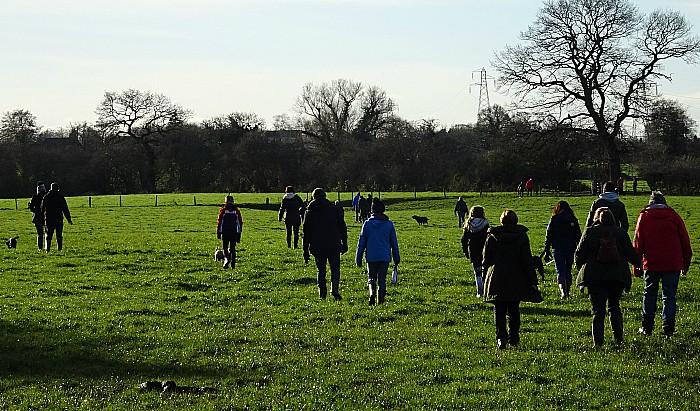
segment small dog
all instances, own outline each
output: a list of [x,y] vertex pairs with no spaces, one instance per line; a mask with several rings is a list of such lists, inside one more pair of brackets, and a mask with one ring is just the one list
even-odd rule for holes
[[420,225],[427,225],[429,220],[428,217],[425,217],[413,215],[412,218]]
[[214,254],[214,260],[218,262],[219,261],[223,261],[225,258],[225,254],[223,250],[219,249],[215,249]]
[[9,249],[16,248],[17,246],[17,239],[20,237],[16,236],[18,237],[14,237],[10,238],[5,242],[7,246]]
[[532,255],[532,260],[535,270],[539,273],[542,280],[543,281],[545,280],[544,273],[544,267],[541,256],[536,255]]
[[160,382],[158,381],[150,381],[139,384],[138,388],[140,392],[152,391],[156,391],[176,393],[193,393],[197,394],[210,393],[214,393],[218,391],[217,389],[209,387],[180,386],[173,381],[172,380]]

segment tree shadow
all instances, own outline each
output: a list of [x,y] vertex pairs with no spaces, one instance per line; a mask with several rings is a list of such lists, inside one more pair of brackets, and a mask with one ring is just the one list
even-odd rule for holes
[[578,317],[576,318],[590,317],[591,315],[590,308],[589,310],[581,309],[577,309],[569,310],[560,308],[556,308],[537,306],[521,306],[521,313],[529,315],[539,315],[569,317]]

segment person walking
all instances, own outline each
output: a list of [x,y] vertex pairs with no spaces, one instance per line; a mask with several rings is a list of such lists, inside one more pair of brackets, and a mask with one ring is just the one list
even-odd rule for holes
[[572,268],[574,261],[574,254],[581,236],[581,231],[579,223],[567,201],[561,200],[557,204],[553,211],[546,230],[546,236],[543,256],[544,254],[546,261],[551,259],[550,249],[554,250],[553,256],[557,274],[557,281],[560,291],[560,297],[564,299],[569,297],[572,280]]
[[457,215],[458,219],[458,227],[463,227],[464,225],[465,217],[469,209],[466,203],[463,199],[461,195],[457,201],[455,205],[454,213]]
[[46,187],[42,181],[37,181],[36,193],[31,198],[28,204],[29,210],[33,213],[32,222],[35,226],[37,237],[37,246],[40,252],[43,250],[44,246],[45,218],[41,208],[41,206],[43,199],[46,194]]
[[589,227],[593,225],[595,213],[598,208],[605,207],[611,211],[615,220],[615,225],[627,232],[629,228],[629,223],[625,205],[620,199],[620,195],[615,192],[616,188],[614,183],[608,180],[603,187],[603,193],[599,195],[599,198],[595,200],[591,206],[586,222],[586,227]]
[[531,197],[532,195],[533,197],[533,192],[535,184],[533,178],[529,178],[525,183],[525,189],[527,192],[527,196]]
[[59,185],[55,182],[50,184],[50,189],[43,198],[41,204],[41,211],[44,216],[44,223],[46,234],[46,240],[45,251],[49,254],[51,247],[52,239],[55,231],[58,252],[62,250],[63,242],[63,224],[64,216],[68,223],[73,225],[71,215],[64,197],[60,192]]
[[688,271],[692,257],[692,253],[689,236],[684,222],[680,216],[668,205],[665,198],[661,192],[652,192],[648,205],[642,211],[638,217],[633,246],[642,259],[642,267],[635,270],[635,276],[642,276],[641,268],[644,270],[644,289],[642,309],[642,324],[638,331],[645,335],[651,335],[653,330],[660,282],[661,283],[663,336],[671,337],[675,332],[677,303],[676,296],[680,275],[685,275]]
[[303,225],[303,253],[304,261],[308,263],[310,254],[314,256],[317,272],[317,284],[320,298],[325,300],[327,293],[327,269],[326,265],[330,266],[331,276],[331,294],[337,302],[343,299],[339,292],[340,270],[340,255],[348,251],[347,240],[347,227],[340,211],[326,197],[325,191],[321,188],[315,188],[312,193],[312,200],[307,207]]
[[225,204],[220,208],[217,219],[217,238],[222,240],[222,249],[225,255],[223,264],[223,268],[235,268],[236,262],[236,244],[240,243],[243,225],[242,216],[240,211],[234,203],[234,199],[232,195],[225,196]]
[[369,305],[383,304],[386,296],[386,278],[389,266],[392,260],[397,267],[400,262],[400,257],[396,232],[394,224],[385,214],[385,205],[378,199],[374,199],[371,208],[371,217],[363,223],[357,246],[355,259],[358,267],[362,267],[362,259],[364,254],[367,265],[369,296]]
[[461,240],[462,248],[463,252],[472,264],[477,291],[476,298],[482,298],[484,293],[483,272],[482,265],[483,261],[483,250],[486,240],[489,226],[489,222],[485,217],[485,211],[483,207],[479,205],[474,205],[469,212],[469,216],[464,225]]
[[631,274],[628,262],[636,266],[641,266],[641,259],[633,247],[630,239],[625,230],[616,226],[616,221],[611,210],[606,207],[600,207],[595,212],[592,226],[586,227],[584,231],[575,253],[575,264],[579,270],[577,278],[577,286],[588,288],[591,305],[592,321],[591,331],[595,348],[603,345],[606,310],[606,305],[610,316],[610,323],[614,338],[619,343],[623,343],[623,318],[620,306],[620,300],[624,290],[629,290],[631,283]]
[[484,248],[483,267],[486,272],[484,283],[484,300],[494,304],[494,320],[498,350],[506,349],[508,344],[515,346],[519,345],[521,320],[520,313],[520,302],[528,299],[530,287],[537,285],[537,279],[531,253],[527,227],[518,224],[518,217],[513,210],[505,209],[500,218],[501,226],[490,228],[488,234]]
[[301,217],[304,211],[304,203],[300,196],[295,193],[293,186],[287,186],[285,189],[285,194],[282,199],[278,215],[278,221],[282,221],[284,219],[286,230],[286,240],[288,249],[292,247],[292,233],[293,235],[293,245],[294,249],[298,248],[299,230],[301,223]]

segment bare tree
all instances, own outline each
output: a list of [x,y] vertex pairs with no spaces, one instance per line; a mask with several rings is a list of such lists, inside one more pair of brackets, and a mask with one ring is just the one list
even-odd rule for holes
[[107,142],[117,139],[131,139],[140,145],[148,162],[144,182],[150,193],[155,191],[157,151],[156,147],[165,134],[181,127],[187,118],[191,116],[190,112],[173,103],[164,95],[130,89],[120,93],[106,92],[104,99],[95,111],[98,117],[96,125],[103,133],[104,137]]
[[345,137],[352,136],[362,140],[366,140],[377,133],[394,109],[394,104],[383,91],[376,87],[364,88],[361,83],[343,79],[319,85],[309,84],[305,85],[296,103],[296,110],[301,116],[304,133],[312,138],[326,149],[332,149],[333,143]]
[[0,140],[13,142],[21,146],[37,141],[40,129],[37,125],[35,116],[27,110],[18,109],[4,114],[0,123]]
[[494,65],[500,73],[498,83],[516,95],[524,109],[556,117],[559,122],[575,129],[595,134],[608,157],[610,178],[615,179],[620,175],[621,139],[625,120],[643,116],[643,108],[648,105],[648,91],[653,83],[660,80],[670,80],[671,76],[663,71],[662,63],[673,58],[694,64],[700,51],[700,40],[690,32],[692,27],[680,13],[673,11],[655,11],[645,17],[629,0],[546,0],[535,21],[520,37],[524,44],[509,46],[496,55]]

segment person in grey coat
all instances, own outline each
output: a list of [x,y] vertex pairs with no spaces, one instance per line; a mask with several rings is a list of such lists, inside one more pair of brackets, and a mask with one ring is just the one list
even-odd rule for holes
[[490,228],[488,234],[484,248],[483,267],[486,272],[484,283],[484,300],[494,304],[494,320],[498,349],[506,349],[508,344],[516,346],[520,343],[520,313],[519,308],[520,302],[528,299],[529,289],[537,284],[537,278],[531,253],[527,227],[518,224],[518,217],[514,211],[506,209],[500,217],[501,226]]
[[[593,317],[591,330],[595,348],[603,345],[604,337],[604,325],[606,313],[606,304],[610,315],[610,322],[614,338],[619,343],[623,342],[623,319],[620,304],[621,296],[625,290],[629,290],[632,281],[631,273],[628,262],[637,267],[641,266],[641,258],[634,249],[631,241],[626,231],[616,226],[616,221],[610,209],[603,207],[596,210],[592,226],[585,229],[575,253],[575,263],[579,271],[577,279],[577,286],[588,288],[591,305],[591,312]],[[618,255],[617,260],[610,258],[610,252],[604,253],[601,247],[601,242],[612,243]]]

